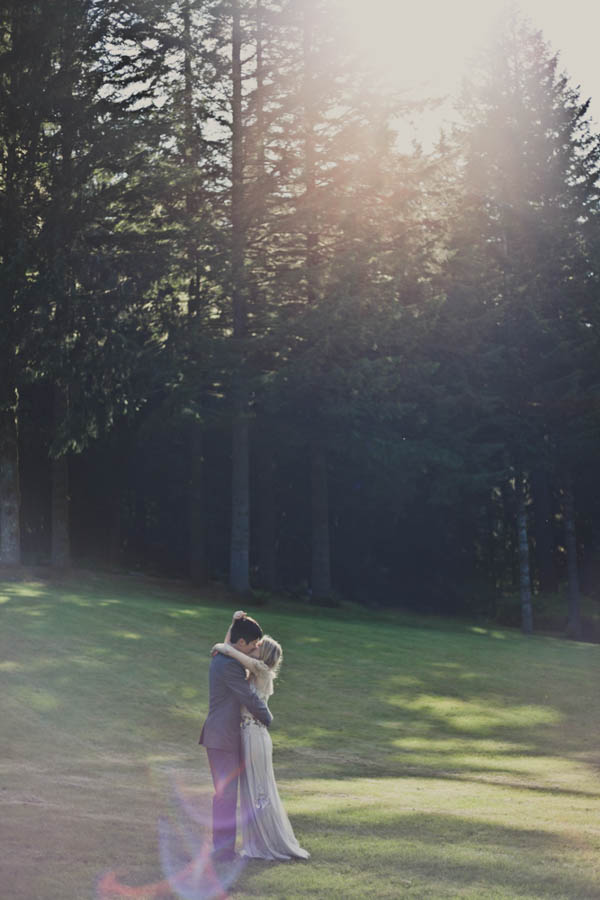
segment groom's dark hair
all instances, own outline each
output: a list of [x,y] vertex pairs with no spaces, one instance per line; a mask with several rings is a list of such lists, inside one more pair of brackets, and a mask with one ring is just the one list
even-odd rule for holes
[[262,638],[263,634],[261,627],[255,620],[248,616],[244,616],[235,620],[232,625],[230,635],[230,641],[233,645],[241,639],[245,639],[246,643]]

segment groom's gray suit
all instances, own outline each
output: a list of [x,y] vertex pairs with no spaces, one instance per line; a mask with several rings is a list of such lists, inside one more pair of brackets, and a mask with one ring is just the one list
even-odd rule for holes
[[217,653],[212,659],[209,672],[209,712],[202,729],[199,742],[206,747],[215,790],[213,801],[213,845],[216,856],[226,858],[233,856],[236,836],[236,810],[239,772],[242,766],[240,732],[240,708],[243,704],[253,716],[268,727],[272,721],[272,716],[266,703],[253,692],[246,680],[243,665],[230,657]]

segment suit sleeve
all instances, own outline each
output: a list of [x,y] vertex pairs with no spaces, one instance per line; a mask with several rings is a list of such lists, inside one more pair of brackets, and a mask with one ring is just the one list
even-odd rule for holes
[[244,671],[238,663],[234,665],[228,665],[224,673],[224,679],[229,689],[234,693],[241,704],[245,706],[258,720],[268,727],[271,724],[273,717],[266,703],[258,697],[254,691],[252,691],[245,678]]

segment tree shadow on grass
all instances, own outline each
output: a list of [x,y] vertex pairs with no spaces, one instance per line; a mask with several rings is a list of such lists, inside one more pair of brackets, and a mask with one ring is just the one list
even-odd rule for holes
[[[329,633],[310,619],[295,642],[296,621],[291,623],[282,678],[273,699],[275,767],[279,779],[426,778],[485,783],[568,797],[598,797],[595,722],[600,709],[592,665],[598,656],[558,642],[495,641],[484,635],[395,630],[390,640],[390,625],[373,625],[375,638],[364,643],[366,624],[334,623]],[[153,599],[146,604],[141,592],[134,602],[103,589],[65,592],[37,585],[6,585],[0,596],[9,598],[0,610],[15,612],[5,637],[9,667],[1,672],[13,701],[15,761],[54,759],[58,773],[73,769],[79,755],[94,751],[81,765],[91,771],[107,748],[122,756],[124,769],[133,755],[161,746],[166,760],[176,760],[181,746],[205,759],[195,742],[207,703],[208,653],[222,612]],[[370,869],[388,866],[414,877],[445,880],[459,888],[474,881],[487,885],[514,888],[514,896],[590,898],[600,895],[585,874],[566,875],[552,857],[574,849],[571,842],[545,833],[485,824],[454,816],[414,814],[369,823],[342,806],[332,815],[293,815],[294,824],[316,840],[327,839],[327,860]],[[542,771],[547,761],[559,768],[577,764],[589,774],[589,791],[579,783],[545,784]],[[482,844],[497,851],[500,861],[480,855],[469,861],[458,861],[446,852],[450,845],[468,854]],[[81,803],[80,785],[73,785],[74,806]],[[115,780],[114,762],[108,763],[107,776]],[[549,864],[536,866],[536,855]]]
[[[413,779],[470,784],[508,789],[549,797],[600,800],[600,790],[596,791],[532,783],[525,780],[515,780],[505,777],[481,774],[472,770],[467,773],[445,771],[441,768],[406,766],[398,768],[383,765],[377,766],[367,760],[350,761],[341,757],[329,758],[316,751],[310,754],[313,765],[306,762],[306,753],[290,750],[276,752],[274,762],[277,778],[282,781],[322,779],[340,781],[359,779]],[[298,756],[304,757],[301,771],[298,767]]]
[[[600,713],[600,702],[589,673],[597,654],[577,653],[578,646],[544,640],[526,642],[516,634],[502,641],[490,635],[456,630],[438,633],[412,627],[396,629],[392,643],[387,624],[340,623],[334,644],[320,621],[307,620],[304,632],[291,623],[282,678],[272,702],[276,719],[273,731],[277,757],[284,768],[300,756],[315,776],[401,776],[416,774],[483,780],[499,779],[534,790],[553,789],[536,781],[535,768],[550,760],[586,766],[595,786],[600,760],[590,724]],[[9,583],[0,592],[19,621],[18,638],[30,643],[31,680],[39,679],[46,694],[30,693],[31,706],[52,721],[52,693],[62,726],[77,728],[78,701],[86,707],[97,688],[90,675],[103,679],[106,689],[95,700],[104,716],[110,715],[110,691],[127,689],[119,703],[132,728],[175,735],[196,734],[207,707],[208,650],[217,635],[209,626],[220,611],[173,603],[171,596],[144,604],[143,589],[136,585],[133,604],[103,583],[79,591],[40,584]],[[65,710],[62,700],[73,691],[75,703]]]
[[[423,813],[395,814],[372,809],[365,815],[365,809],[340,806],[323,814],[294,814],[294,826],[310,849],[311,841],[323,851],[311,858],[314,864],[324,863],[336,869],[343,869],[351,859],[359,859],[356,892],[349,891],[348,897],[360,896],[360,874],[376,874],[383,879],[399,875],[422,890],[419,896],[462,897],[462,890],[476,885],[473,896],[492,897],[502,890],[503,896],[591,900],[600,897],[600,888],[592,872],[588,875],[572,866],[573,852],[579,848],[577,840],[541,830],[512,828],[453,815]],[[245,878],[252,882],[253,872],[250,868]],[[444,885],[443,893],[436,893],[436,886]]]
[[322,682],[310,695],[310,704],[301,701],[302,675],[288,692],[298,705],[298,716],[292,711],[292,721],[285,722],[278,749],[285,759],[285,750],[295,748],[298,753],[321,755],[318,774],[343,775],[349,766],[368,774],[447,773],[543,782],[544,771],[564,765],[586,768],[591,784],[600,787],[597,776],[600,759],[592,725],[600,713],[600,701],[594,677],[600,657],[596,648],[586,645],[586,653],[578,654],[579,647],[544,639],[527,643],[518,637],[504,645],[479,634],[453,635],[431,647],[424,640],[410,656],[407,647],[383,654],[375,645],[370,663],[361,644],[351,657],[341,656],[338,673],[331,665],[332,689]]

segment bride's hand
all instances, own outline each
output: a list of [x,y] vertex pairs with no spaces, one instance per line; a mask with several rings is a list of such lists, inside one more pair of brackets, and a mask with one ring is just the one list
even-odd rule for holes
[[220,643],[215,643],[212,648],[211,651],[211,656],[215,656],[216,654],[220,652],[222,653],[226,651],[226,644]]
[[232,619],[232,621],[245,617],[248,614],[244,611],[242,610],[238,610],[234,612]]

